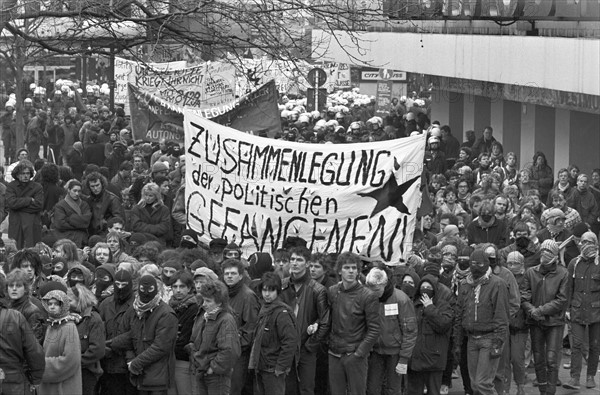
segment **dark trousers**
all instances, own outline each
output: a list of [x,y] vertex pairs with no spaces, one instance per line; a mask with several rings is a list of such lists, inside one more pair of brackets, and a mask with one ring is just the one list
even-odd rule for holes
[[138,395],[167,395],[167,390],[163,390],[165,391],[139,391]]
[[314,391],[316,395],[330,395],[329,384],[328,365],[329,361],[328,348],[325,344],[322,344],[317,352],[316,363],[315,386],[315,391]]
[[372,352],[369,357],[368,362],[367,385],[367,395],[395,395],[401,392],[402,375],[397,374],[395,370],[399,360],[399,355],[397,354],[389,355]]
[[424,392],[424,388],[427,388],[427,395],[439,395],[442,382],[443,371],[428,371],[420,372],[409,370],[407,376],[407,388],[406,395],[422,395]]
[[248,373],[250,350],[244,350],[241,354],[240,358],[237,360],[232,373],[230,382],[231,387],[230,390],[232,395],[253,395],[253,375]]
[[23,383],[12,383],[4,382],[0,384],[0,393],[4,394],[17,395],[31,395],[30,386],[29,382]]
[[[452,352],[448,352],[447,355],[446,367],[445,368],[442,375],[442,384],[451,387],[452,385],[452,373],[454,369],[454,356]],[[453,350],[454,346],[453,336],[450,336],[450,341],[448,350]]]
[[294,360],[294,364],[289,374],[286,379],[286,386],[285,395],[313,395],[315,388],[315,381],[317,358],[317,353],[310,353],[302,346],[298,360]]
[[469,373],[468,364],[468,337],[465,336],[462,341],[461,348],[460,359],[459,363],[461,376],[463,384],[464,393],[468,395],[473,395]]
[[329,374],[331,395],[364,395],[366,392],[366,384],[368,361],[367,357],[361,358],[356,357],[352,354],[345,354],[339,357],[329,354]]
[[589,341],[589,351],[587,361],[587,376],[595,376],[597,371],[600,352],[600,322],[584,325],[572,322],[571,325],[571,337],[572,341],[571,346],[571,377],[578,378],[579,380],[582,368],[582,359],[583,349],[585,341],[586,327],[587,325],[589,331],[588,339]]
[[481,336],[469,336],[468,345],[468,366],[472,389],[474,395],[497,395],[493,384],[499,362],[499,358],[490,358],[492,347],[492,340],[493,334]]
[[545,326],[533,325],[530,330],[536,377],[539,384],[539,391],[551,395],[556,394],[556,385],[558,378],[558,366],[560,362],[560,354],[562,346],[563,325],[553,326]]
[[85,394],[93,394],[98,381],[98,376],[88,370],[89,369],[82,368],[81,373],[82,371],[82,393]]
[[277,376],[272,372],[261,371],[257,371],[254,382],[254,395],[263,395],[282,394],[286,394],[286,377],[284,374]]
[[220,375],[212,374],[210,375],[197,375],[198,381],[198,385],[199,395],[230,395],[230,391],[232,382],[232,375]]
[[104,373],[100,378],[99,382],[100,392],[99,390],[100,395],[134,395],[139,394],[137,390],[130,382],[128,374],[116,374]]

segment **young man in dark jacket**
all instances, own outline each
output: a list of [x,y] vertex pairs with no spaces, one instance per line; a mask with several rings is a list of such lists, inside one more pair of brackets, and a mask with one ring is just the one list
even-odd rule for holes
[[565,321],[565,311],[567,304],[566,290],[567,278],[567,269],[558,264],[558,256],[559,248],[556,242],[550,239],[542,242],[540,265],[528,269],[525,273],[521,289],[521,301],[527,317],[527,322],[530,326],[531,341],[535,364],[536,377],[539,384],[540,394],[554,395],[556,391],[564,325]]
[[[305,247],[295,247],[290,250],[290,276],[285,287],[281,293],[281,300],[290,306],[296,318],[296,325],[299,354],[294,360],[296,368],[292,370],[286,381],[286,394],[314,395],[317,351],[329,332],[329,317],[330,313],[326,288],[310,277],[308,266],[310,258],[310,251]],[[311,334],[307,329],[316,323],[316,330]]]
[[589,351],[587,362],[586,388],[595,388],[596,384],[594,380],[597,371],[600,351],[600,260],[598,252],[598,240],[594,232],[588,231],[582,235],[579,243],[580,255],[572,260],[568,266],[567,293],[567,316],[571,322],[572,343],[571,348],[571,380],[563,386],[570,389],[579,389],[580,377],[582,366],[582,351],[586,329],[589,331]]
[[122,207],[118,197],[107,190],[107,179],[98,172],[91,172],[86,179],[85,184],[90,193],[87,201],[92,212],[92,217],[89,232],[90,236],[95,235],[99,235],[106,231],[107,221],[114,217],[119,217],[124,218]]
[[459,356],[464,334],[468,335],[467,357],[469,374],[473,391],[483,395],[495,395],[494,380],[506,334],[508,330],[509,314],[509,308],[508,287],[503,280],[492,274],[488,257],[482,249],[477,249],[470,255],[470,273],[460,286],[456,308],[456,317],[454,329],[454,348],[455,360],[460,360]]
[[494,243],[498,248],[502,248],[506,246],[506,240],[508,233],[505,222],[498,220],[495,216],[495,208],[491,201],[485,200],[482,204],[478,217],[474,218],[472,222],[467,227],[467,235],[469,245],[484,243]]
[[259,313],[259,319],[256,328],[249,363],[249,369],[254,369],[256,373],[254,395],[285,394],[286,377],[292,369],[295,355],[297,354],[298,338],[292,311],[289,306],[280,300],[279,295],[281,291],[281,278],[273,272],[267,272],[262,277],[258,289],[264,302]]
[[354,393],[363,395],[366,391],[366,383],[368,363],[368,356],[380,333],[379,305],[377,296],[358,281],[358,275],[363,267],[359,256],[350,252],[344,252],[337,258],[336,269],[342,281],[329,289],[329,300],[332,319],[329,340],[329,373],[331,393],[335,394]]
[[373,267],[366,277],[366,286],[379,297],[379,312],[381,323],[381,331],[369,358],[369,365],[367,379],[367,394],[400,393],[402,378],[407,372],[408,364],[417,340],[417,324],[414,307],[410,298],[402,291],[396,288],[393,280],[389,278],[386,271],[377,267]]

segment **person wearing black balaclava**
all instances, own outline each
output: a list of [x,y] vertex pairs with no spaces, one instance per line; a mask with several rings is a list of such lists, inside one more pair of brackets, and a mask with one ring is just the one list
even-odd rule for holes
[[495,210],[493,203],[488,200],[484,200],[480,208],[479,215],[467,227],[468,244],[472,246],[482,243],[492,243],[501,248],[505,247],[506,243],[506,239],[508,232],[504,221],[500,221],[494,216]]
[[456,308],[456,318],[454,328],[454,350],[455,360],[460,360],[461,347],[464,335],[468,335],[467,355],[468,367],[473,393],[486,394],[495,394],[494,379],[506,334],[508,330],[509,315],[507,286],[503,280],[492,274],[488,257],[481,248],[474,250],[470,257],[470,273],[460,286]]
[[415,311],[418,327],[417,341],[410,359],[406,395],[418,395],[423,394],[426,387],[428,394],[439,395],[442,384],[442,378],[446,365],[449,348],[453,314],[452,308],[449,302],[436,293],[438,280],[435,276],[428,274],[423,276],[417,287],[417,293],[415,303]]
[[125,270],[120,270],[116,272],[114,282],[114,294],[103,300],[98,309],[100,316],[105,324],[107,344],[105,348],[105,357],[102,361],[102,367],[104,372],[99,381],[100,395],[123,395],[135,393],[135,389],[129,381],[128,371],[125,357],[125,353],[115,352],[110,347],[111,340],[121,334],[125,332],[125,320],[127,316],[126,312],[131,309],[134,301],[133,285],[133,281],[131,273]]
[[569,262],[568,270],[567,295],[568,300],[567,311],[567,317],[571,323],[571,381],[565,384],[565,388],[579,389],[579,382],[582,366],[583,344],[585,340],[586,328],[588,332],[589,350],[587,361],[587,370],[585,386],[589,388],[595,388],[596,384],[594,380],[597,371],[600,351],[600,308],[596,305],[600,299],[600,264],[598,238],[593,232],[589,231],[582,234],[578,244],[581,255]]
[[198,246],[198,237],[196,232],[190,229],[187,229],[182,232],[180,244],[180,248],[191,249],[197,248]]
[[110,264],[100,265],[96,270],[96,279],[92,289],[99,303],[107,297],[113,294],[114,290],[113,281],[114,283],[114,265]]
[[518,252],[523,256],[525,269],[539,264],[540,254],[540,249],[538,245],[532,241],[530,230],[527,224],[521,221],[515,223],[512,230],[514,237],[514,242],[503,248],[498,251],[498,257],[501,265],[505,262],[507,262],[508,255],[512,252]]
[[[135,357],[127,362],[127,368],[130,374],[130,380],[136,387],[140,395],[166,395],[168,389],[174,385],[175,358],[174,349],[178,328],[178,320],[173,310],[161,298],[156,278],[149,273],[140,277],[133,305],[134,314],[128,315],[129,320],[124,324],[130,328],[130,333],[124,333],[112,339],[109,346],[113,351],[124,352],[132,347]],[[140,340],[132,342],[132,339]]]
[[535,371],[540,393],[553,395],[556,391],[565,317],[564,313],[567,306],[567,300],[566,287],[568,279],[567,269],[558,263],[559,246],[555,241],[549,239],[542,242],[540,264],[529,269],[525,272],[523,282],[521,286],[521,296],[522,306],[525,311],[530,331],[533,355],[535,363]]

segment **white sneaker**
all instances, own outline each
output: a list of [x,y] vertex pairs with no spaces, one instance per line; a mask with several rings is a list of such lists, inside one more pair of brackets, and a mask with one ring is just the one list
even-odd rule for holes
[[446,385],[442,385],[440,389],[440,395],[448,395],[449,391],[449,387]]

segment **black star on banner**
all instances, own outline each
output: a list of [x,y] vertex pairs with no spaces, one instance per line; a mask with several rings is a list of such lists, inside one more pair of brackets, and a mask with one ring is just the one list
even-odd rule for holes
[[399,212],[410,215],[408,208],[403,201],[403,196],[406,192],[415,182],[421,178],[421,176],[417,176],[398,186],[394,173],[392,173],[388,181],[380,189],[376,189],[368,193],[359,193],[358,195],[362,197],[370,197],[376,200],[376,204],[371,214],[371,218],[388,207],[395,207]]

